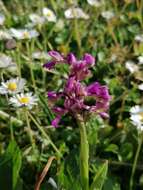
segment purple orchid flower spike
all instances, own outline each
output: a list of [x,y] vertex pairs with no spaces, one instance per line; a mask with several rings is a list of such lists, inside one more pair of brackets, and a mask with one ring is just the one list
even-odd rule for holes
[[[62,91],[60,89],[60,92],[56,92],[52,91],[48,92],[48,96],[49,102],[51,102],[53,112],[54,112],[56,117],[55,118],[52,122],[53,127],[58,127],[59,125],[60,120],[62,116],[68,113],[71,114],[76,117],[77,114],[81,114],[87,112],[91,113],[93,112],[99,115],[104,118],[108,118],[108,114],[107,112],[109,108],[109,102],[111,98],[109,94],[107,86],[103,85],[102,86],[99,82],[95,82],[86,87],[82,81],[91,75],[90,67],[94,66],[95,62],[95,58],[91,55],[87,53],[83,55],[83,59],[79,60],[77,60],[77,59],[73,53],[68,54],[66,57],[55,51],[50,51],[49,54],[52,58],[52,61],[44,65],[49,69],[53,68],[56,64],[62,62],[60,63],[68,64],[69,66],[69,72],[68,74],[69,76],[66,81]],[[93,99],[94,101],[92,105],[89,104],[85,101],[88,97]],[[61,98],[62,98],[63,105],[57,106],[57,105]]]
[[79,128],[80,132],[80,165],[80,170],[81,184],[84,189],[89,189],[89,152],[88,137],[87,139],[85,120],[89,114],[94,113],[104,118],[108,118],[108,113],[107,113],[109,106],[109,102],[111,98],[109,94],[108,89],[105,85],[103,86],[98,82],[93,83],[88,86],[85,85],[83,80],[90,76],[91,72],[90,69],[95,63],[95,59],[91,54],[86,53],[81,60],[77,60],[74,54],[71,53],[64,57],[64,56],[59,53],[55,51],[50,51],[49,54],[52,58],[51,62],[47,63],[46,67],[51,69],[58,63],[63,63],[69,66],[68,78],[65,79],[64,85],[62,89],[60,87],[60,92],[48,92],[48,98],[55,116],[54,121],[53,119],[52,124],[55,128],[59,127],[60,121],[65,114],[71,114],[75,119]]

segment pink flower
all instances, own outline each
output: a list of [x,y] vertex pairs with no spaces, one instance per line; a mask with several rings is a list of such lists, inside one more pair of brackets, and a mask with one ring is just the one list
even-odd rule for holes
[[59,62],[64,61],[64,59],[62,55],[56,51],[52,51],[54,50],[48,52],[48,53],[55,61]]
[[[54,102],[54,105],[52,109],[56,116],[56,117],[52,122],[53,127],[58,127],[58,123],[59,123],[62,116],[68,113],[73,115],[73,116],[77,114],[81,114],[85,112],[90,112],[88,113],[94,112],[104,118],[107,118],[108,116],[107,112],[109,107],[109,102],[111,98],[109,94],[107,86],[103,85],[102,86],[99,82],[95,82],[89,85],[90,86],[85,86],[81,81],[87,78],[90,74],[91,72],[89,68],[95,64],[95,58],[89,54],[87,52],[83,57],[83,59],[79,60],[78,61],[72,52],[65,57],[57,52],[55,51],[50,51],[49,54],[52,58],[53,62],[52,67],[56,64],[60,62],[62,62],[69,65],[69,76],[63,88],[63,91],[59,92],[53,92],[55,91],[48,92],[48,97],[49,101]],[[92,104],[86,101],[88,97],[93,99]],[[51,62],[49,62],[48,68],[50,68]],[[60,105],[59,103],[60,100]]]

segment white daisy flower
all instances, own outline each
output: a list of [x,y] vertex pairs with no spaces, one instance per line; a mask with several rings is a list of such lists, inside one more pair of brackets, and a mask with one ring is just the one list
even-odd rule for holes
[[139,69],[138,65],[134,64],[136,63],[134,62],[130,60],[126,62],[125,65],[126,69],[127,69],[132,73],[134,73],[138,71]]
[[110,11],[103,11],[101,14],[101,16],[107,20],[108,20],[112,19],[115,15],[114,12]]
[[143,34],[138,34],[140,35],[136,35],[134,39],[136,40],[134,41],[141,42],[142,44],[143,40]]
[[139,105],[134,105],[136,106],[131,107],[130,112],[132,114],[137,114],[143,111],[143,107],[142,109]]
[[17,68],[16,63],[13,62],[11,57],[8,56],[4,54],[0,54],[0,69],[5,68],[16,68],[16,66]]
[[45,20],[45,18],[41,16],[40,16],[37,14],[31,14],[30,13],[29,18],[33,24],[34,25],[36,25],[40,24],[40,25],[44,24]]
[[35,105],[37,105],[37,101],[38,101],[37,97],[30,92],[25,94],[24,93],[18,94],[17,94],[13,97],[11,97],[9,101],[10,101],[10,105],[11,104],[15,107],[28,107],[26,108],[30,109]]
[[27,30],[29,29],[17,29],[11,28],[10,31],[12,36],[17,39],[19,40],[24,39],[29,39],[34,38],[40,35],[39,34],[35,29]]
[[0,25],[3,25],[5,21],[5,16],[2,14],[0,14]]
[[9,31],[5,30],[0,30],[0,40],[8,40],[12,39],[12,36],[11,36]]
[[7,80],[6,82],[2,82],[0,88],[0,94],[15,94],[23,91],[24,87],[26,83],[26,80],[21,78],[22,79],[16,78],[12,78],[14,79]]
[[48,8],[44,7],[42,11],[44,18],[49,22],[56,22],[56,16],[53,11]]
[[141,64],[139,65],[143,64],[143,56],[140,56],[137,58],[139,62],[137,63],[139,64]]
[[38,52],[34,52],[33,51],[32,56],[33,59],[42,60],[40,59],[49,60],[50,58],[50,57],[47,52],[37,51]]
[[143,107],[141,107],[138,105],[135,106],[130,109],[130,114],[131,114],[130,118],[134,126],[135,124],[136,126],[139,131],[143,131]]
[[139,85],[138,84],[138,88],[139,90],[143,90],[143,83]]
[[101,0],[87,0],[88,4],[92,5],[90,6],[100,7],[103,3],[103,1]]
[[77,19],[81,18],[87,20],[85,19],[89,19],[89,15],[84,12],[81,8],[71,8],[67,9],[64,13],[66,18],[69,19],[77,18]]

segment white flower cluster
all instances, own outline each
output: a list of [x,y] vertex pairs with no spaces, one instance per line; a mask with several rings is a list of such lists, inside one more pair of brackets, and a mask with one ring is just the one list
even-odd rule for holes
[[32,27],[38,25],[42,25],[46,23],[47,22],[56,22],[57,18],[56,20],[56,16],[54,12],[50,9],[46,7],[45,6],[42,10],[42,14],[40,15],[39,15],[35,13],[33,13],[29,15],[29,17],[30,21],[32,22],[27,25]]
[[87,0],[88,4],[90,4],[92,6],[99,7],[103,5],[104,3],[104,1],[102,0]]
[[[30,39],[35,38],[39,36],[39,32],[35,29],[32,28],[37,25],[42,25],[46,23],[47,22],[56,22],[56,16],[52,10],[48,8],[44,7],[42,10],[42,14],[40,15],[33,13],[29,15],[29,18],[31,22],[26,25],[25,28],[18,29],[14,28],[0,30],[0,40],[8,40],[14,38],[18,40]],[[0,15],[0,25],[4,25],[5,20],[5,16],[1,14]]]
[[130,113],[131,117],[130,115],[131,122],[134,123],[132,124],[136,126],[139,131],[139,132],[143,131],[143,107],[138,106],[140,105],[136,105],[130,109]]
[[24,89],[26,82],[26,80],[22,78],[13,78],[11,79],[6,81],[1,82],[0,90],[0,94],[3,95],[11,95],[13,96],[9,98],[10,105],[11,104],[15,107],[28,107],[26,108],[30,109],[35,105],[37,104],[37,97],[30,92],[26,93],[24,93]]
[[[143,65],[143,55],[142,55],[137,58],[138,62],[137,63],[131,60],[126,61],[125,65],[126,69],[128,69],[132,75],[133,74],[136,73],[140,71],[140,66]],[[138,85],[138,89],[140,90],[143,90],[143,83],[142,83]]]
[[64,12],[66,18],[69,19],[75,19],[73,18],[80,19],[85,19],[85,20],[89,19],[89,15],[84,12],[81,8],[77,7],[76,8],[72,7],[68,9]]

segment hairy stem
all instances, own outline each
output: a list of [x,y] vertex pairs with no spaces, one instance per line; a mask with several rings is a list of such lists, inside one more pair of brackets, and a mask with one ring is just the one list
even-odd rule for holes
[[80,132],[80,175],[82,187],[83,190],[88,190],[89,188],[89,168],[88,164],[89,154],[89,147],[88,143],[86,130],[85,125],[85,124],[81,115],[76,115],[77,124],[78,124]]

